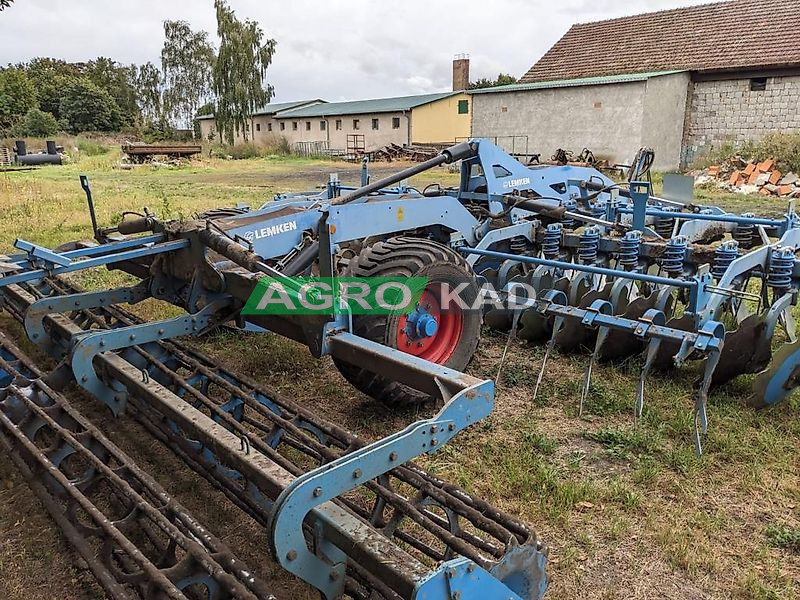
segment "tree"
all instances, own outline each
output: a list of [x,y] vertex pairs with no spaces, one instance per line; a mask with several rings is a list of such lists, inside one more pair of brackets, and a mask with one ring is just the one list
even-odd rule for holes
[[162,85],[161,87],[162,76],[160,71],[152,62],[148,62],[137,69],[135,82],[136,94],[139,109],[144,119],[146,124],[151,124],[159,121],[162,116]]
[[186,21],[168,21],[163,22],[165,38],[161,56],[165,87],[163,96],[165,112],[187,128],[192,124],[197,108],[210,98],[212,84],[212,66],[214,62],[214,51],[208,39],[208,33],[203,31],[194,32]]
[[86,64],[84,72],[85,76],[98,87],[108,92],[115,101],[119,109],[122,126],[129,126],[135,124],[139,117],[139,110],[136,100],[135,77],[135,67],[122,65],[111,59],[104,57],[100,57]]
[[99,87],[86,78],[79,78],[70,83],[64,91],[60,106],[60,111],[64,128],[71,133],[77,133],[87,131],[118,131],[122,125],[123,119],[119,106],[109,92]]
[[59,127],[56,119],[51,113],[43,111],[37,108],[31,108],[21,121],[14,128],[16,134],[21,136],[40,137],[44,137],[52,135],[58,132]]
[[78,65],[53,58],[40,57],[32,59],[28,64],[18,66],[25,69],[28,77],[35,88],[39,106],[43,111],[51,113],[56,119],[60,119],[59,106],[63,90],[76,78],[81,76],[81,70]]
[[217,127],[222,138],[233,144],[235,134],[242,133],[246,141],[250,119],[254,111],[268,102],[273,94],[273,87],[266,82],[267,69],[271,63],[276,44],[275,39],[264,39],[264,33],[256,22],[248,20],[240,21],[224,0],[215,0],[215,6],[220,44],[213,71],[213,88],[218,100],[215,113]]
[[0,129],[10,128],[32,108],[38,108],[38,104],[35,89],[23,70],[15,67],[0,69]]
[[482,78],[470,83],[469,85],[469,89],[479,89],[513,84],[517,82],[517,78],[509,74],[500,73],[495,81],[487,78]]

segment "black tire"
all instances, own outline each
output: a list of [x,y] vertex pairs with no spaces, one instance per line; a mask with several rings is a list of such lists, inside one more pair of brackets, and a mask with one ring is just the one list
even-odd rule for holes
[[[464,281],[469,281],[468,287],[458,294],[471,306],[479,292],[472,270],[461,256],[449,248],[430,240],[406,237],[393,237],[364,248],[356,258],[352,259],[342,275],[352,277],[429,277],[428,289],[434,289],[438,286],[449,285],[452,289]],[[344,377],[357,389],[388,406],[394,407],[415,405],[432,400],[429,396],[410,387],[351,364],[334,359],[335,364]],[[449,356],[443,356],[440,364],[458,370],[463,370],[470,361],[479,343],[482,318],[482,310],[464,310],[460,316],[460,335]],[[392,314],[388,315],[353,315],[353,333],[367,339],[398,349],[398,335],[399,320],[403,315]]]

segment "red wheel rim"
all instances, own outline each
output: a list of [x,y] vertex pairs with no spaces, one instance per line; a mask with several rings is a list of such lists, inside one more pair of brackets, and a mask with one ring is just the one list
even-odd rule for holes
[[441,306],[442,288],[445,284],[437,282],[428,285],[424,291],[417,307],[417,313],[427,314],[435,320],[437,325],[435,333],[429,336],[423,336],[415,335],[413,331],[413,322],[417,315],[401,315],[398,321],[396,332],[396,347],[405,352],[438,364],[445,364],[451,357],[455,351],[460,340],[463,328],[463,313],[461,307],[454,303],[444,312]]

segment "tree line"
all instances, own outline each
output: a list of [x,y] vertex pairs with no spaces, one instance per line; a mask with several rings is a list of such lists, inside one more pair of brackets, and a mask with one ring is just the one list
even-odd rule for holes
[[224,0],[214,0],[217,23],[216,47],[207,31],[193,31],[190,24],[180,20],[164,22],[164,41],[158,66],[152,62],[126,65],[104,56],[87,62],[68,62],[55,58],[37,58],[0,69],[0,135],[47,136],[62,130],[69,133],[139,131],[155,139],[171,137],[175,128],[191,129],[198,115],[215,113],[218,133],[231,144],[240,131],[246,138],[248,121],[254,111],[270,101],[274,89],[265,79],[275,51],[276,40],[267,38],[258,23],[237,17]]

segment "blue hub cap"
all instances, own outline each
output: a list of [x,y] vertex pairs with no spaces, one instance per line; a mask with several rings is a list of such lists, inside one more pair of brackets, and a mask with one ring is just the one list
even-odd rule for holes
[[438,322],[433,316],[423,311],[418,306],[417,310],[408,317],[406,325],[406,332],[409,338],[420,339],[434,336],[438,328]]

